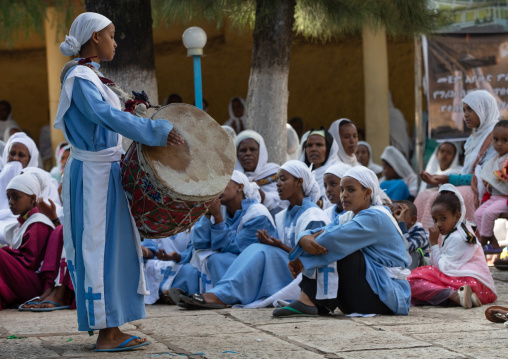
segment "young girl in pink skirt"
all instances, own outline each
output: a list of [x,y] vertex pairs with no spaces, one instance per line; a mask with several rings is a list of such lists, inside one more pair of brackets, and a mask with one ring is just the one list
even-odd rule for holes
[[466,209],[462,195],[452,184],[446,184],[441,186],[439,193],[432,206],[431,210],[434,226],[429,229],[430,254],[431,266],[425,266],[414,269],[408,279],[411,286],[412,296],[412,305],[435,305],[455,303],[462,306],[466,309],[495,301],[497,297],[494,282],[487,265],[483,251],[471,228],[464,221]]

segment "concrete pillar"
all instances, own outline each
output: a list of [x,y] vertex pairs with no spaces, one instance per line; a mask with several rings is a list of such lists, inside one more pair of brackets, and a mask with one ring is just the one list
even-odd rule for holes
[[371,145],[373,153],[373,160],[379,163],[382,152],[390,143],[389,102],[388,71],[387,42],[384,28],[379,29],[375,32],[365,26],[362,33],[363,41],[363,60],[364,82],[365,124],[366,136],[366,140]]
[[63,35],[59,34],[57,38],[57,30],[58,24],[65,24],[65,15],[54,8],[47,8],[47,17],[44,21],[45,38],[46,46],[46,54],[48,78],[48,86],[50,118],[51,135],[53,150],[55,150],[58,143],[65,141],[62,131],[54,129],[53,126],[57,111],[61,88],[60,79],[60,74],[63,67],[70,59],[70,57],[63,56],[59,48]]

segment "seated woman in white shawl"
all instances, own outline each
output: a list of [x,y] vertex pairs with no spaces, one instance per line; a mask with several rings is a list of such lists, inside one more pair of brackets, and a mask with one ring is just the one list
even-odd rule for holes
[[369,168],[371,170],[378,176],[382,175],[383,170],[382,166],[373,162],[372,155],[372,151],[371,147],[368,142],[362,141],[358,141],[358,148],[355,154],[358,162],[365,167]]
[[358,146],[358,133],[356,127],[352,121],[346,118],[342,118],[332,123],[332,124],[328,130],[338,144],[339,148],[337,154],[339,158],[339,161],[352,166],[357,166],[358,164],[355,154],[357,150]]
[[393,146],[387,146],[381,156],[383,162],[384,172],[384,176],[380,180],[381,188],[386,191],[386,193],[391,200],[404,200],[413,199],[416,197],[418,189],[418,179],[416,174],[405,157],[398,149]]
[[329,222],[325,214],[315,203],[320,196],[319,187],[307,166],[299,161],[287,161],[278,171],[277,187],[281,198],[290,202],[290,207],[277,214],[275,220],[278,239],[270,235],[265,231],[258,231],[258,238],[261,243],[252,244],[242,251],[212,290],[202,295],[194,294],[188,297],[181,296],[182,306],[188,309],[220,309],[228,305],[239,304],[245,305],[271,296],[293,281],[287,265],[288,259],[288,254],[294,246],[297,234],[304,230],[322,227]]
[[411,290],[406,278],[411,273],[408,269],[407,243],[389,209],[383,206],[380,197],[381,190],[379,186],[377,176],[370,170],[362,166],[349,169],[341,180],[342,202],[347,213],[325,227],[301,232],[297,236],[297,244],[289,254],[290,261],[289,265],[294,279],[301,271],[303,275],[300,287],[302,291],[298,300],[273,312],[273,316],[282,317],[299,315],[316,316],[320,313],[326,314],[338,307],[345,314],[355,313],[368,314],[388,314],[407,315],[410,307]]
[[263,137],[257,132],[251,130],[247,130],[240,133],[235,139],[235,144],[237,151],[237,159],[235,169],[245,174],[250,181],[254,181],[260,187],[259,191],[261,196],[261,203],[264,204],[273,215],[280,211],[284,206],[281,202],[277,192],[276,183],[277,171],[280,167],[277,163],[268,163],[268,152]]
[[341,180],[349,169],[353,168],[352,167],[343,163],[338,163],[331,166],[326,170],[323,178],[324,186],[326,192],[326,196],[332,206],[328,207],[325,211],[332,223],[336,218],[345,213],[341,200],[341,193],[340,184]]
[[[462,101],[464,119],[467,128],[474,129],[465,144],[465,155],[463,167],[459,174],[439,174],[433,175],[423,172],[421,176],[423,181],[434,186],[438,186],[445,183],[453,184],[461,194],[466,206],[466,220],[474,221],[474,213],[478,207],[485,191],[482,181],[478,180],[483,166],[496,154],[492,144],[492,131],[500,116],[497,100],[486,90],[477,90],[467,94]],[[434,225],[431,214],[431,206],[437,196],[437,188],[425,190],[418,195],[414,202],[418,210],[418,220],[426,230]]]
[[4,244],[4,233],[3,229],[9,224],[16,223],[16,217],[11,212],[9,208],[6,193],[6,188],[9,182],[16,176],[20,174],[24,168],[31,167],[38,167],[39,152],[34,141],[23,132],[19,132],[10,137],[6,145],[2,158],[4,166],[0,174],[0,244]]
[[317,204],[322,208],[325,209],[331,206],[331,205],[325,193],[323,178],[325,171],[331,166],[339,162],[337,154],[339,150],[339,146],[330,133],[322,127],[320,130],[313,129],[303,135],[299,153],[299,159],[310,167],[320,187],[321,197]]
[[[459,164],[459,148],[456,142],[443,142],[435,149],[424,171],[419,175],[423,178],[426,174],[431,175],[442,175],[459,174],[463,168]],[[419,192],[421,192],[428,188],[436,187],[431,184],[428,184],[424,181],[422,181]]]
[[230,102],[228,106],[229,118],[224,124],[233,128],[237,135],[243,131],[246,130],[247,126],[246,119],[246,107],[245,100],[240,97],[233,97]]

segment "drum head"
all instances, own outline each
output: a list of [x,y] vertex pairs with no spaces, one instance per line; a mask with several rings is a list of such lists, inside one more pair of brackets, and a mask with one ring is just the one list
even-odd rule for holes
[[174,129],[184,138],[185,144],[178,146],[154,147],[142,145],[142,152],[146,162],[151,168],[157,180],[165,187],[182,199],[193,200],[205,200],[215,198],[222,193],[232,175],[236,160],[236,149],[231,137],[227,133],[216,121],[205,112],[191,105],[178,103],[162,107],[152,115],[152,119],[164,119],[169,121],[174,125]]

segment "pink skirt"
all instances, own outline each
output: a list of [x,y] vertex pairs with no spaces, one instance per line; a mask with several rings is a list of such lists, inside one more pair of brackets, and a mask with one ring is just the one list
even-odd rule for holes
[[[438,192],[438,188],[433,188],[424,191],[419,194],[415,200],[414,203],[417,208],[417,220],[422,223],[423,228],[427,231],[431,227],[434,225],[431,214],[431,208],[433,203],[437,196]],[[474,202],[474,194],[470,186],[459,186],[457,188],[461,194],[463,196],[466,208],[466,212],[465,219],[473,222],[475,221],[474,214],[476,209]]]
[[412,305],[428,303],[428,304],[437,305],[448,299],[450,295],[464,285],[468,284],[477,295],[483,304],[491,303],[497,299],[496,294],[477,279],[472,277],[452,277],[444,274],[436,268],[432,266],[422,266],[413,270],[408,278],[411,288]]

